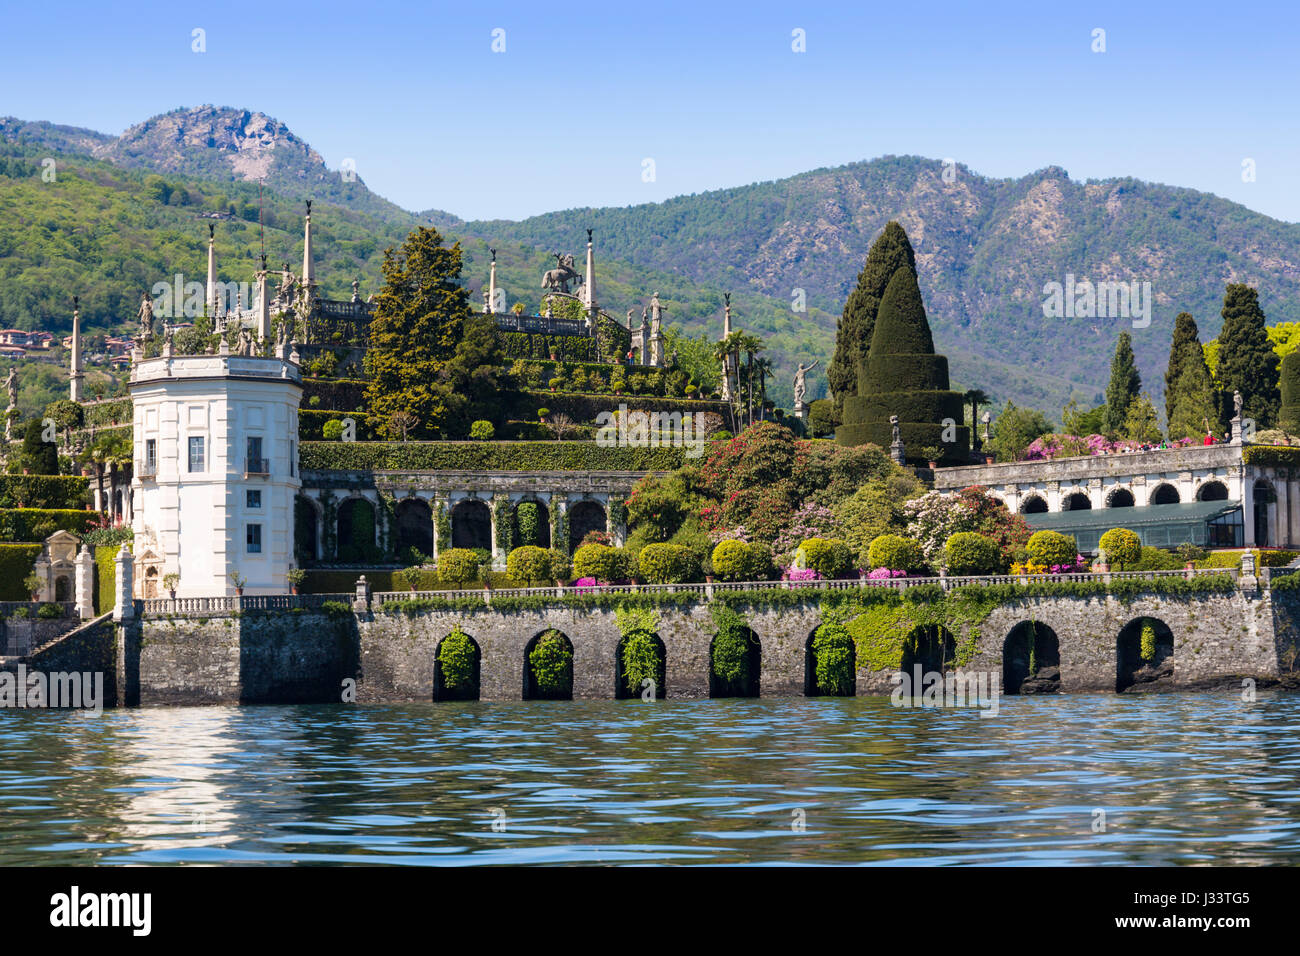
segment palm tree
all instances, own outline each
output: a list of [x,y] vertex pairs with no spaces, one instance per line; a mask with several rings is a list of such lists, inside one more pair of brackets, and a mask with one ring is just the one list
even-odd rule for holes
[[759,401],[760,421],[764,416],[764,411],[767,399],[766,392],[766,379],[774,373],[774,365],[770,358],[760,356],[753,360],[754,369],[759,378]]
[[763,351],[766,347],[761,338],[738,329],[733,335],[736,339],[735,346],[737,353],[744,351],[746,357],[747,411],[747,424],[751,424],[753,420],[754,364],[754,355],[758,352]]
[[971,420],[972,446],[976,451],[981,447],[978,432],[979,413],[979,406],[991,404],[991,397],[981,389],[969,389],[963,395],[963,400],[971,406]]

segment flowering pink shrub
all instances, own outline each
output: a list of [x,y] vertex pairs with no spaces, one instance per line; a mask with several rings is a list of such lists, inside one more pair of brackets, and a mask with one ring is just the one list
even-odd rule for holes
[[871,571],[865,576],[869,579],[887,579],[907,576],[907,572],[903,570],[891,570],[882,566]]
[[838,519],[831,509],[808,501],[797,511],[788,524],[777,535],[771,546],[775,563],[780,567],[788,567],[793,559],[793,555],[803,541],[812,538],[840,538],[842,531]]
[[592,589],[598,587],[598,581],[593,577],[578,578],[574,583],[575,589],[580,590]]
[[783,574],[782,579],[794,582],[811,581],[815,581],[821,578],[820,574],[814,569],[792,569],[786,570]]
[[[1036,438],[1026,449],[1023,460],[1047,460],[1057,458],[1090,456],[1126,453],[1142,450],[1142,443],[1128,440],[1110,441],[1100,434],[1094,434],[1083,437],[1060,433],[1053,433]],[[1193,438],[1185,438],[1165,443],[1160,447],[1181,448],[1198,442]]]

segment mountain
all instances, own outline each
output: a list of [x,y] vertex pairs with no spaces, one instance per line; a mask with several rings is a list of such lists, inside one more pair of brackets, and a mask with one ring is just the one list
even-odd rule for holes
[[[87,192],[52,205],[26,184],[0,174],[0,253],[13,249],[0,264],[0,324],[25,326],[65,314],[66,285],[85,284],[87,255],[101,319],[134,314],[135,287],[161,269],[201,270],[202,227],[186,221],[216,211],[236,222],[218,238],[236,244],[239,259],[251,260],[260,206],[272,262],[295,258],[303,197],[315,198],[330,241],[317,240],[331,295],[345,296],[352,275],[375,283],[379,255],[417,223],[431,224],[466,247],[466,279],[478,304],[490,247],[498,249],[498,279],[511,303],[537,308],[550,250],[572,251],[581,264],[586,227],[595,228],[600,302],[614,315],[638,312],[655,290],[669,306],[669,321],[691,332],[720,333],[723,291],[732,291],[736,323],[765,337],[777,374],[774,396],[787,403],[794,363],[822,360],[809,382],[811,398],[823,395],[837,317],[871,243],[889,219],[900,220],[916,248],[919,279],[938,350],[949,355],[954,388],[974,387],[1057,415],[1065,401],[1099,402],[1117,334],[1128,328],[1145,385],[1159,403],[1174,316],[1185,309],[1195,315],[1204,341],[1218,333],[1224,284],[1239,280],[1257,286],[1270,322],[1300,319],[1300,229],[1209,194],[1130,179],[1077,182],[1056,166],[1008,180],[914,156],[891,156],[771,181],[630,207],[564,210],[519,221],[466,221],[441,209],[410,213],[372,193],[359,177],[349,182],[281,122],[256,111],[205,106],[164,113],[115,136],[50,123],[0,119],[0,141],[28,167],[55,153]],[[1044,313],[1045,286],[1068,278],[1149,282],[1153,303],[1149,327],[1121,318],[1048,318]],[[138,204],[120,219],[100,215],[126,198]],[[81,220],[89,215],[110,233],[86,237]],[[23,258],[47,242],[58,248],[48,260]]]
[[[1073,393],[1082,401],[1100,400],[1116,338],[1125,329],[1131,331],[1145,387],[1160,396],[1174,317],[1184,309],[1194,314],[1205,340],[1218,333],[1224,284],[1241,281],[1258,286],[1270,322],[1300,319],[1300,226],[1280,222],[1209,194],[1129,179],[1077,182],[1056,166],[1016,179],[987,179],[958,164],[946,182],[942,163],[917,157],[887,157],[784,179],[625,208],[573,209],[515,221],[465,222],[459,233],[559,249],[593,226],[602,254],[711,285],[747,289],[783,303],[788,321],[803,322],[788,306],[798,289],[805,290],[809,306],[838,315],[872,242],[891,218],[901,221],[916,250],[919,277],[937,348],[951,358],[954,381],[1057,413]],[[1149,282],[1154,305],[1149,326],[1142,328],[1123,318],[1049,318],[1044,315],[1045,285],[1068,278]],[[834,337],[818,335],[822,359],[829,358]]]

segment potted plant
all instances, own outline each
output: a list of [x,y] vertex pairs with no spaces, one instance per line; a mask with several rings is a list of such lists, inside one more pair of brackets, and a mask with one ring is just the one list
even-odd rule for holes
[[407,585],[411,592],[417,591],[421,576],[421,568],[417,566],[411,566],[400,572],[400,576]]
[[176,595],[176,590],[179,580],[179,574],[175,572],[169,572],[163,576],[163,585],[168,591],[171,599],[175,601]]
[[1107,552],[1103,549],[1099,548],[1097,558],[1093,562],[1091,567],[1093,572],[1102,573],[1106,573],[1110,571]]
[[922,456],[927,460],[929,469],[933,470],[937,468],[937,463],[942,453],[942,449],[937,446],[926,446],[921,449]]
[[247,578],[236,571],[232,571],[229,575],[230,580],[234,586],[236,592],[236,596],[242,596],[244,587],[246,584]]
[[306,577],[306,571],[300,568],[290,568],[286,573],[286,577],[293,595],[298,595],[300,592],[300,588]]
[[34,571],[23,580],[23,585],[25,589],[31,595],[31,599],[34,603],[39,600],[39,593],[44,585],[44,579]]

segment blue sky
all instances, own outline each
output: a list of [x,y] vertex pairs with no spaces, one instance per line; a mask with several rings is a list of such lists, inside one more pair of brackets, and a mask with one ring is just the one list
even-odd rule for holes
[[[207,102],[260,110],[282,120],[336,168],[348,157],[371,188],[408,209],[441,208],[468,218],[516,218],[565,207],[636,204],[895,153],[954,159],[987,176],[1012,177],[1057,164],[1077,180],[1126,175],[1209,191],[1286,221],[1300,221],[1300,133],[1295,104],[1300,5],[1280,3],[1009,3],[584,3],[549,4],[181,3],[148,0],[128,5],[10,4],[4,13],[9,42],[0,61],[0,113],[118,132],[158,112]],[[205,29],[207,52],[192,52],[191,30]],[[791,50],[794,29],[805,31],[806,53]],[[1256,181],[1242,182],[1244,159],[1255,160]],[[1092,51],[1095,28],[1105,29],[1105,53]],[[505,53],[491,51],[496,28],[505,30]],[[655,181],[642,180],[647,157],[655,162]]]

